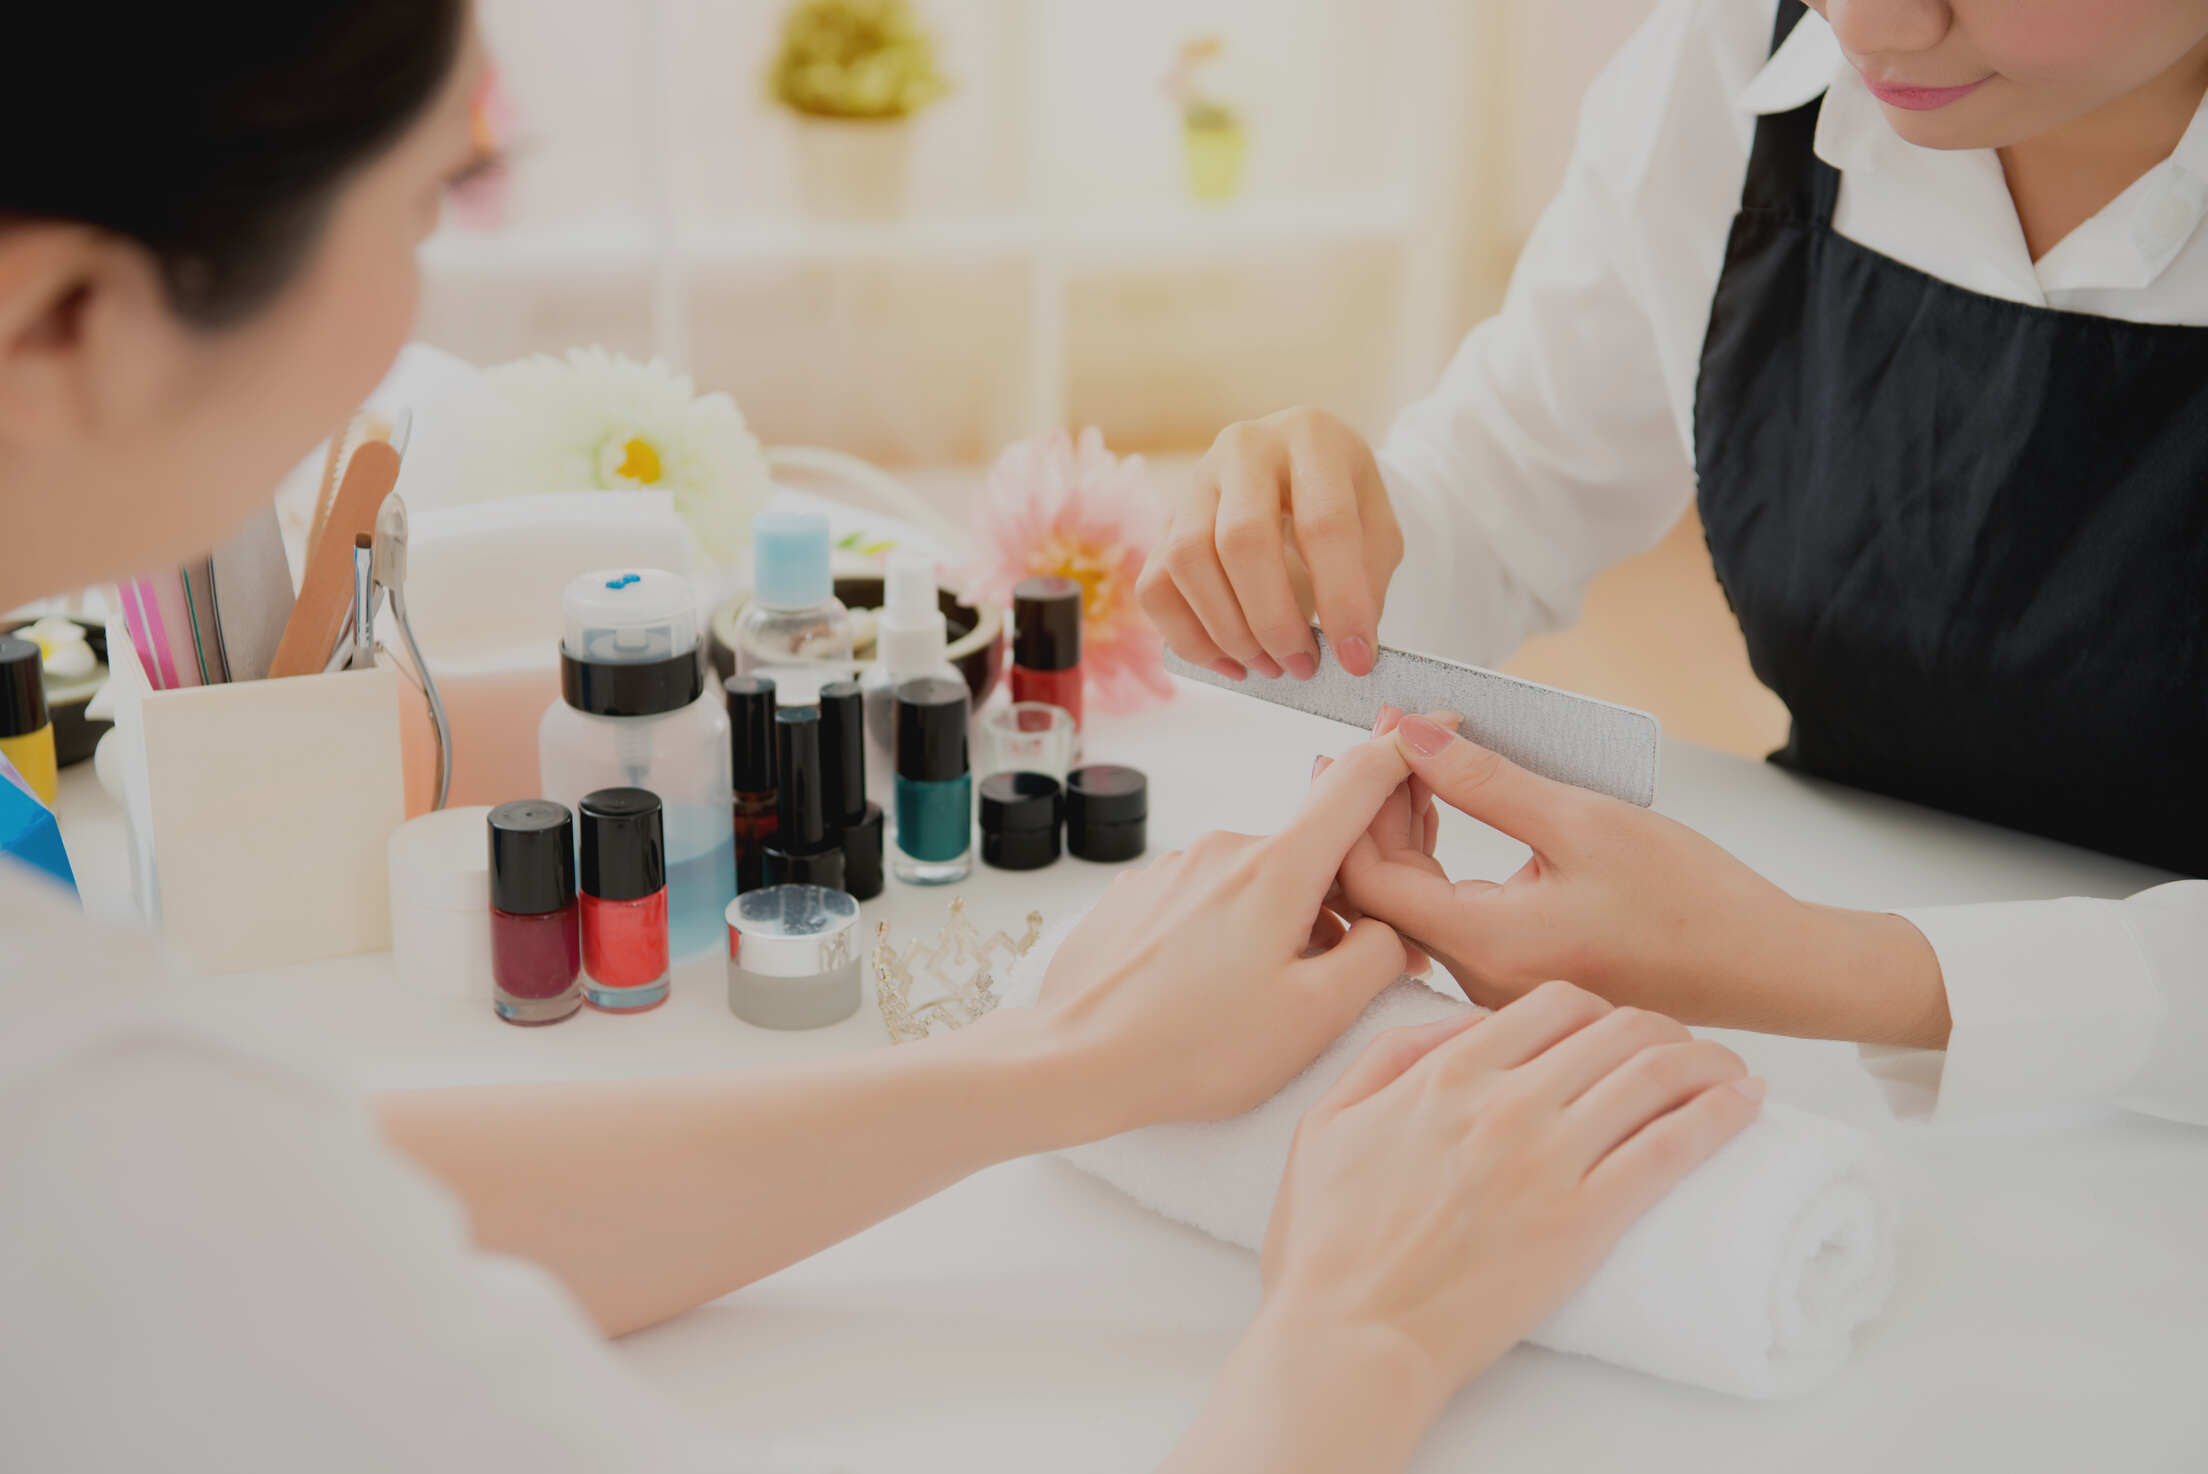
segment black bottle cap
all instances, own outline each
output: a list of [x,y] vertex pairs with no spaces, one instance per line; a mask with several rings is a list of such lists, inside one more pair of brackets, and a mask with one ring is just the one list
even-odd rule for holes
[[739,793],[772,793],[778,782],[775,718],[777,697],[775,683],[769,678],[753,676],[729,677],[723,684],[731,727],[732,789]]
[[980,819],[983,862],[996,868],[1014,870],[1036,869],[1053,863],[1059,856],[1062,792],[1059,783],[1048,775],[1025,772],[1006,772],[992,775],[980,785]]
[[1069,853],[1086,860],[1110,862],[1134,858],[1146,848],[1147,779],[1138,769],[1114,765],[1097,765],[1077,769],[1069,774],[1065,802],[1066,846]]
[[0,636],[0,738],[23,736],[48,725],[49,716],[44,690],[40,647],[35,642],[13,636]]
[[704,668],[701,654],[695,650],[659,661],[631,663],[581,661],[562,648],[561,657],[563,699],[573,708],[593,715],[623,717],[648,716],[679,710],[698,699],[704,689]]
[[608,788],[588,794],[580,801],[580,889],[584,894],[604,900],[632,900],[652,895],[665,888],[665,860],[661,801],[655,793],[638,788]]
[[862,693],[858,682],[845,680],[822,685],[819,692],[820,740],[824,765],[824,804],[830,826],[845,829],[862,821],[867,807],[865,784],[865,735]]
[[810,706],[779,709],[775,717],[779,758],[777,834],[774,845],[786,853],[810,854],[831,846],[832,836],[826,808],[826,777],[820,712]]
[[488,816],[489,868],[492,908],[509,914],[534,915],[556,911],[572,903],[576,892],[575,834],[572,815],[564,805],[540,799],[514,801],[495,807]]
[[840,846],[833,844],[811,853],[792,853],[781,849],[772,841],[762,848],[762,866],[765,886],[806,885],[837,891],[847,891],[845,856]]
[[1061,670],[1075,667],[1081,663],[1082,585],[1069,578],[1051,576],[1025,579],[1014,586],[1014,664],[1030,670]]
[[879,803],[867,802],[858,821],[843,828],[841,847],[844,859],[844,890],[856,900],[872,900],[883,891],[884,813]]
[[957,778],[969,772],[967,740],[970,691],[964,682],[941,678],[920,678],[896,687],[894,724],[897,774],[910,781],[939,782]]

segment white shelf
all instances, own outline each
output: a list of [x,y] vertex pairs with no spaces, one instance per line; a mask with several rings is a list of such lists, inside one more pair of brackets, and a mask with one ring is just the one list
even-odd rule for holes
[[[1055,234],[1036,213],[916,218],[876,223],[832,223],[788,217],[684,226],[672,247],[685,268],[757,263],[1020,256],[1055,244],[1070,264],[1091,267],[1115,262],[1239,253],[1269,245],[1328,239],[1381,239],[1406,235],[1414,224],[1407,198],[1401,191],[1369,191],[1335,196],[1172,207],[1073,218]],[[512,274],[564,276],[647,272],[661,264],[660,245],[644,220],[587,225],[518,227],[496,230],[442,229],[423,246],[423,265],[434,273],[459,275]]]

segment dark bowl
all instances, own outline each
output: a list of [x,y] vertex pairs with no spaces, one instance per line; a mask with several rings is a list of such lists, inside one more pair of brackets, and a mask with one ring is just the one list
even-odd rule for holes
[[[950,640],[949,658],[966,679],[976,710],[987,699],[1002,675],[1006,647],[1003,614],[995,609],[963,606],[956,591],[938,586],[938,605],[945,616]],[[734,675],[734,653],[723,637],[723,629],[732,630],[745,601],[738,601],[718,609],[710,623],[708,646],[711,662],[720,679]],[[835,596],[849,608],[880,608],[884,597],[882,576],[876,575],[837,576],[832,584]],[[858,662],[862,674],[871,661]]]
[[[57,765],[65,767],[91,758],[99,740],[112,726],[112,722],[88,720],[84,711],[96,689],[68,702],[49,702],[49,713],[54,735]],[[105,666],[108,656],[105,625],[73,616],[64,616],[86,631],[86,639],[97,659]],[[0,634],[11,634],[38,621],[32,620],[0,621]]]

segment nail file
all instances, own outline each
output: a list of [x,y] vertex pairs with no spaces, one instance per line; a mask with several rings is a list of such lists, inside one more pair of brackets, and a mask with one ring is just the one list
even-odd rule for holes
[[1166,652],[1166,669],[1190,679],[1370,731],[1383,702],[1411,714],[1449,709],[1463,715],[1461,734],[1535,773],[1645,807],[1655,799],[1662,727],[1652,714],[1486,670],[1381,645],[1371,674],[1355,677],[1342,667],[1324,636],[1314,629],[1319,651],[1318,671],[1309,681],[1251,675],[1237,682]]

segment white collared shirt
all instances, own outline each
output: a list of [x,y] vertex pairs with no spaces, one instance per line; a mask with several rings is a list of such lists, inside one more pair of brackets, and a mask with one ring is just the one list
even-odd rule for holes
[[[1663,0],[1589,90],[1567,178],[1530,236],[1500,313],[1468,334],[1434,394],[1400,415],[1379,458],[1407,543],[1381,631],[1390,642],[1492,665],[1532,633],[1573,623],[1587,584],[1605,567],[1654,546],[1694,496],[1693,401],[1707,321],[1759,114],[1791,110],[1824,93],[1814,151],[1842,173],[1833,229],[1869,249],[1966,289],[2018,302],[2142,322],[2208,325],[2208,103],[2170,156],[2034,263],[1994,152],[1921,149],[1896,136],[1820,15],[1806,15],[1775,56],[1768,53],[1776,0]],[[1899,1110],[1945,1120],[2031,1104],[2098,1099],[2208,1124],[2208,881],[2184,881],[2121,902],[2079,899],[1907,911],[1939,955],[1955,1025],[1947,1052],[1864,1051]]]

